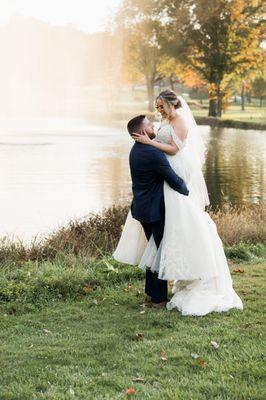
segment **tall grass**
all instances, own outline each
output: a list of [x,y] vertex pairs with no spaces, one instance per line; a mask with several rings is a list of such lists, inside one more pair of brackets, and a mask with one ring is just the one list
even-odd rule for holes
[[236,245],[242,242],[255,244],[258,243],[265,243],[266,239],[266,203],[261,203],[263,204],[240,208],[228,207],[221,210],[210,211],[210,214],[217,226],[218,231],[224,245],[231,246]]
[[[52,300],[76,298],[81,297],[98,288],[110,287],[125,282],[142,279],[142,274],[140,269],[117,263],[110,257],[119,239],[129,206],[120,206],[107,209],[100,214],[92,215],[88,219],[71,221],[68,225],[53,233],[39,242],[34,241],[27,247],[21,242],[13,242],[4,238],[0,244],[0,302],[28,302],[40,305]],[[237,262],[249,262],[254,264],[266,259],[265,232],[265,204],[254,207],[237,210],[232,208],[222,211],[211,211],[212,216],[216,223],[224,243],[227,257]]]
[[[29,246],[25,246],[22,242],[13,242],[6,238],[0,242],[0,263],[6,265],[14,264],[18,266],[28,261],[40,261],[53,260],[61,255],[69,254],[81,257],[84,260],[91,260],[101,258],[112,253],[118,241],[128,212],[129,205],[113,207],[105,210],[99,214],[92,215],[88,218],[84,220],[73,220],[66,226],[54,232],[47,237],[39,241],[33,240]],[[211,216],[215,221],[219,233],[223,242],[226,246],[234,246],[240,243],[246,243],[250,244],[265,243],[266,235],[265,229],[266,225],[266,205],[264,203],[260,205],[238,209],[231,207],[225,210],[210,211]]]

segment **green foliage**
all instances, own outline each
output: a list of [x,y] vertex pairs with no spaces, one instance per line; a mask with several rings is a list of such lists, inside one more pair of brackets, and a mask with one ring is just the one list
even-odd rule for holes
[[262,244],[250,244],[240,243],[240,244],[229,247],[225,247],[225,251],[226,255],[229,259],[233,259],[234,261],[247,262],[255,262],[257,263],[266,260],[266,246]]
[[[18,265],[9,263],[1,267],[0,272],[0,302],[13,303],[11,302],[31,303],[40,306],[50,301],[54,301],[81,298],[85,296],[93,296],[96,290],[102,290],[108,288],[113,288],[120,284],[143,279],[143,273],[140,268],[118,263],[110,257],[100,258],[90,262],[86,258],[72,254],[61,254],[56,257],[53,261],[32,261],[30,260],[22,262]],[[255,245],[240,243],[241,244],[225,248],[226,256],[235,262],[241,262],[258,263],[266,260],[266,245],[260,244]]]
[[[261,99],[266,96],[266,81],[265,77],[261,76],[262,77],[256,77],[253,82],[252,85],[253,92],[255,96],[261,98]],[[262,101],[261,104],[262,106]]]
[[75,299],[86,295],[97,290],[108,287],[112,287],[123,282],[128,282],[132,279],[140,279],[143,275],[140,269],[120,264],[109,258],[104,258],[90,263],[86,262],[81,258],[73,256],[62,255],[51,262],[39,262],[27,261],[19,268],[7,266],[1,269],[0,274],[0,302],[10,302],[14,301],[27,302],[35,304],[44,304],[48,301]]

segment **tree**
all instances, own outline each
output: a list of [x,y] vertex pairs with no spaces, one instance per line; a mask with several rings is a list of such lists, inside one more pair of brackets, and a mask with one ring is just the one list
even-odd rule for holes
[[164,29],[161,29],[159,42],[163,48],[169,55],[190,66],[196,71],[208,82],[209,94],[209,116],[221,116],[222,110],[222,101],[229,82],[233,74],[240,74],[247,68],[251,69],[257,67],[261,61],[262,52],[259,45],[262,27],[262,14],[263,0],[162,0],[157,2],[157,15],[164,15]]
[[262,108],[263,97],[265,97],[266,95],[266,79],[262,76],[260,77],[258,77],[253,81],[252,88],[254,95],[260,99],[260,105]]
[[162,75],[169,80],[169,84],[172,90],[174,90],[174,84],[180,82],[179,78],[176,73],[177,68],[177,64],[176,60],[172,57],[167,56],[163,55],[165,56],[161,56],[158,68]]
[[147,87],[148,99],[148,107],[151,112],[153,110],[154,98],[154,85],[158,82],[165,76],[160,70],[163,55],[157,39],[158,25],[158,21],[152,18],[150,13],[149,6],[153,6],[153,1],[148,1],[141,5],[141,2],[137,0],[124,0],[122,6],[117,15],[117,32],[123,35],[124,43],[123,47],[124,53],[125,69],[132,75],[143,75]]
[[147,88],[148,98],[148,107],[151,112],[153,110],[154,96],[154,85],[163,78],[163,74],[159,70],[159,66],[161,61],[160,56],[161,52],[157,42],[155,32],[151,25],[146,22],[140,22],[127,29],[126,38],[126,43],[127,43],[125,51],[126,57],[126,62],[144,75]]

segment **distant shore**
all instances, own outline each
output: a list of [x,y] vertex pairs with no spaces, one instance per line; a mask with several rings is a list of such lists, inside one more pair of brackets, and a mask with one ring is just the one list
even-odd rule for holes
[[[245,121],[229,119],[225,119],[213,117],[201,116],[195,116],[195,119],[198,125],[207,125],[213,127],[217,127],[232,128],[250,130],[259,130],[266,131],[266,123],[261,122]],[[119,113],[113,113],[111,118],[116,121],[127,121],[133,117],[134,113],[130,112],[123,112]],[[149,118],[154,119],[154,113],[150,112],[144,112]]]
[[254,122],[243,121],[228,119],[223,119],[212,117],[204,117],[196,116],[195,119],[198,125],[208,125],[214,127],[224,127],[231,128],[257,130],[261,130],[266,131],[266,123]]

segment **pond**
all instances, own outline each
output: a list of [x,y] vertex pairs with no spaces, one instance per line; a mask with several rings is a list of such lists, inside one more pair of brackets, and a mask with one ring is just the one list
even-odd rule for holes
[[[34,125],[24,124],[27,128],[14,124],[0,127],[0,177],[1,181],[0,236],[6,235],[28,241],[37,235],[49,232],[65,224],[71,219],[85,217],[92,212],[96,212],[114,204],[122,204],[131,198],[131,184],[128,163],[128,156],[132,143],[122,123],[119,127],[90,125],[85,121],[35,121]],[[265,195],[266,165],[266,132],[200,126],[200,132],[207,146],[206,160],[204,171],[212,206],[220,206],[230,204],[236,205],[260,203]]]

